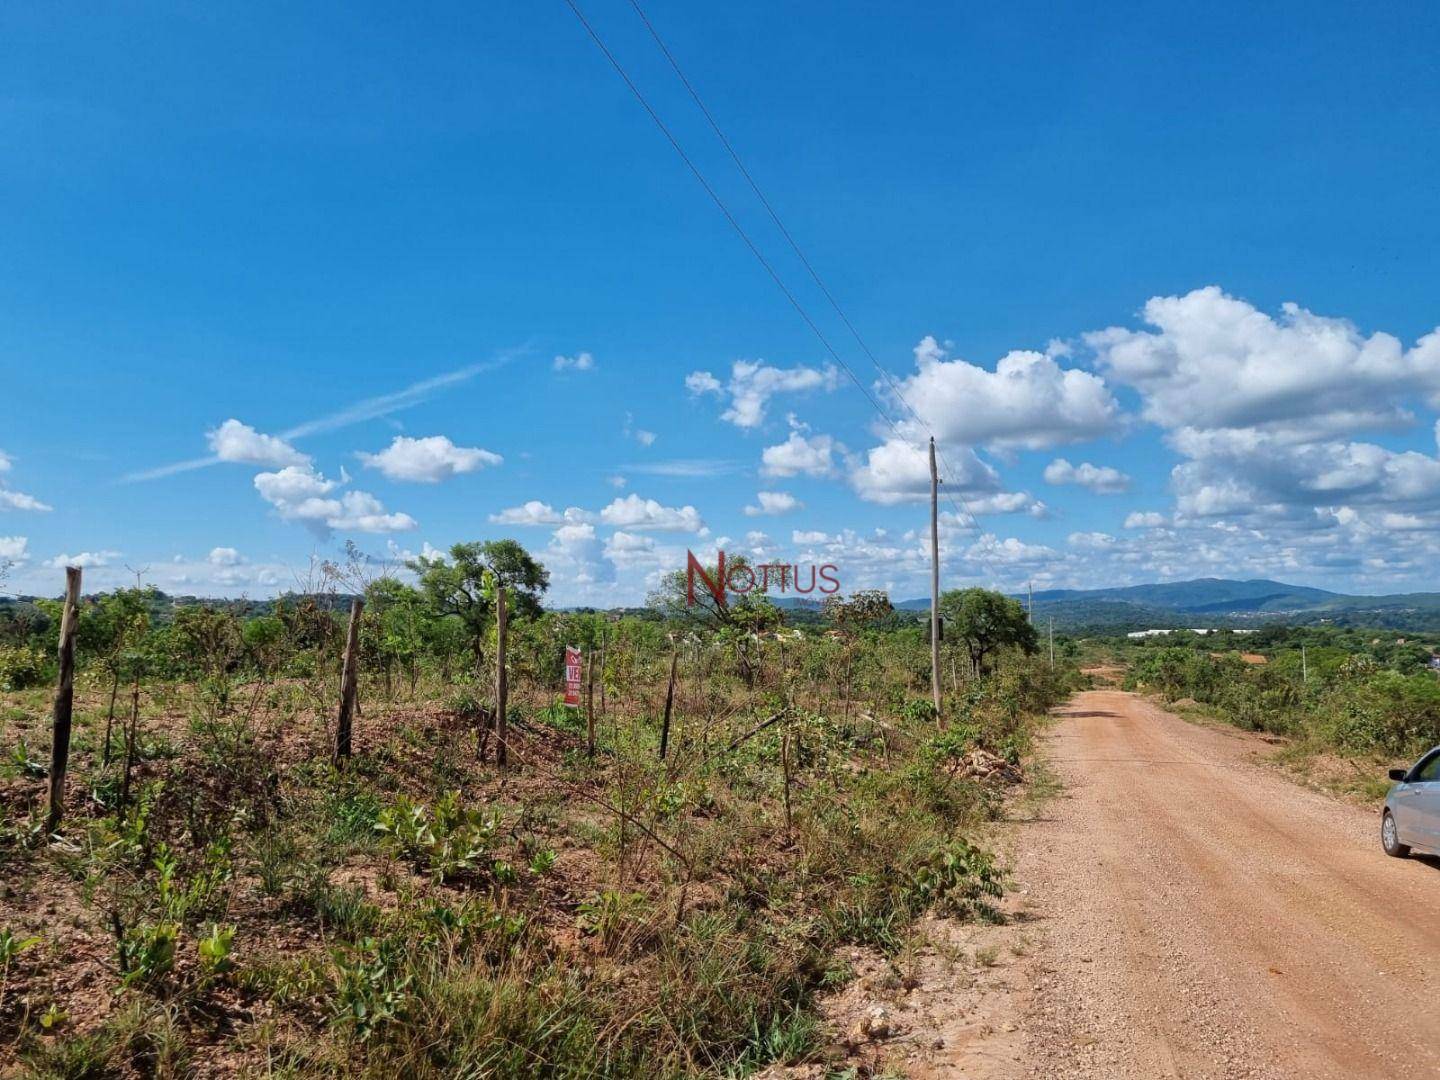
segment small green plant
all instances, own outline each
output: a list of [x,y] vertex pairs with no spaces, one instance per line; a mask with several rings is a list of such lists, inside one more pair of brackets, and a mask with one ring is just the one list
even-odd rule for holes
[[940,912],[961,917],[999,921],[1000,916],[992,902],[1002,895],[1003,875],[990,854],[961,838],[939,846],[914,874],[910,884],[910,891],[921,907],[931,907]]
[[0,929],[0,969],[7,968],[15,958],[23,952],[39,943],[41,939],[37,936],[22,938],[17,938],[9,928]]
[[37,935],[18,939],[8,927],[0,930],[0,1006],[3,1006],[5,993],[7,987],[10,968],[14,960],[23,952],[39,943],[40,939]]
[[411,977],[401,971],[404,953],[404,941],[388,939],[382,941],[366,938],[353,950],[335,953],[335,1022],[352,1030],[364,1041],[378,1029],[403,1017],[409,1006]]
[[813,1015],[798,1008],[772,1017],[766,1025],[757,1014],[752,1018],[747,1050],[744,1057],[748,1064],[765,1065],[772,1063],[797,1064],[806,1060],[816,1044],[819,1033],[819,1023]]
[[500,861],[489,858],[500,823],[500,816],[461,806],[458,792],[447,792],[436,802],[433,812],[423,804],[415,803],[402,795],[392,805],[381,810],[374,827],[389,838],[396,852],[439,880],[487,871],[498,880],[513,879],[513,871]]
[[338,841],[355,840],[374,836],[375,828],[381,812],[379,800],[371,793],[366,791],[349,791],[331,800],[330,808],[333,818],[329,838]]
[[931,700],[915,698],[905,701],[900,710],[901,718],[911,724],[916,725],[934,723],[935,719],[935,706]]
[[482,701],[475,691],[471,687],[462,686],[454,691],[445,702],[446,710],[465,720],[474,720],[479,718],[484,708]]
[[127,859],[142,863],[148,856],[153,847],[150,835],[151,818],[164,790],[163,780],[143,785],[117,824],[115,837],[117,853]]
[[557,853],[552,849],[546,848],[535,852],[530,858],[529,867],[532,872],[538,876],[545,876],[553,870],[557,859]]
[[233,955],[233,941],[236,930],[236,926],[211,923],[208,934],[199,940],[197,946],[201,967],[207,974],[216,976],[228,974],[235,966]]
[[32,758],[25,741],[22,737],[10,753],[10,761],[17,775],[33,779],[44,779],[48,774],[48,769],[43,761]]
[[995,966],[999,957],[999,946],[994,946],[977,947],[974,952],[974,961],[977,966],[987,968]]
[[577,924],[582,931],[596,937],[608,948],[613,947],[622,937],[627,929],[642,916],[646,906],[646,897],[642,893],[605,890],[580,903],[577,908]]
[[952,775],[964,762],[966,755],[980,745],[981,735],[978,726],[971,723],[959,722],[950,725],[932,737],[922,748],[922,756],[930,765],[943,768]]
[[118,959],[122,982],[127,987],[153,984],[170,972],[173,968],[180,926],[172,922],[160,922],[131,928],[122,934],[118,943]]
[[157,893],[163,910],[170,921],[183,924],[190,920],[218,914],[226,906],[227,894],[226,887],[232,876],[229,840],[223,839],[207,846],[201,864],[186,883],[178,880],[179,860],[169,845],[162,843],[157,846],[153,864],[157,874]]

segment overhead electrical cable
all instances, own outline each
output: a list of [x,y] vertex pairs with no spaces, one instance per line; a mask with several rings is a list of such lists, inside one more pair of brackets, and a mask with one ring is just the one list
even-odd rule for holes
[[[906,442],[904,434],[853,369],[840,355],[800,301],[790,289],[671,131],[581,10],[575,0],[564,0],[592,41],[612,67],[744,244],[837,365],[841,367],[897,438]],[[632,5],[758,198],[839,316],[885,379],[894,394],[924,431],[933,438],[928,427],[901,393],[893,378],[878,361],[774,210],[660,37],[638,4],[631,0]],[[963,493],[956,492],[960,499],[959,505],[949,489],[944,493],[961,520],[967,518],[978,526],[978,518],[964,503]],[[980,556],[992,577],[998,579],[987,560]],[[944,461],[937,439],[937,450]]]
[[[892,394],[904,407],[916,424],[930,437],[935,437],[933,432],[910,403],[891,373],[878,359],[778,214],[670,49],[637,0],[630,0],[630,4],[676,75],[758,200],[831,307],[884,380]],[[955,475],[944,454],[943,445],[937,440],[937,452],[946,472]],[[978,520],[966,504],[963,514],[978,525]],[[947,490],[945,494],[959,514],[960,508]],[[958,496],[964,504],[963,492]]]

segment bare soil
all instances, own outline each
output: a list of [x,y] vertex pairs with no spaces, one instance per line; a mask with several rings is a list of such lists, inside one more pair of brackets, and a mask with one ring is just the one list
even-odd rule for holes
[[1379,848],[1377,813],[1295,785],[1263,763],[1273,748],[1262,737],[1189,724],[1135,694],[1098,689],[1076,695],[1046,739],[1046,755],[1065,787],[1036,821],[1019,826],[1014,858],[1040,932],[1029,965],[1032,990],[1021,1021],[1026,1037],[1009,1075],[1056,1077],[1432,1077],[1440,1075],[1440,860],[1389,860]]
[[856,950],[849,958],[859,978],[823,1005],[838,1056],[861,1074],[975,1080],[1229,1078],[1358,1080],[1440,1076],[1440,859],[1389,860],[1379,848],[1378,806],[1364,807],[1297,784],[1273,766],[1271,740],[1233,729],[1192,724],[1133,694],[1108,689],[1083,692],[1060,710],[1041,754],[1064,786],[1059,796],[1018,808],[1007,857],[1015,878],[1002,926],[925,923],[922,943],[892,962]]

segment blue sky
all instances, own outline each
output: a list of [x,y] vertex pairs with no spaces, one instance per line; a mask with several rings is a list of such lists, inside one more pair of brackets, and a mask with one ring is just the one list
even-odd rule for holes
[[[268,595],[350,539],[387,558],[475,538],[516,535],[553,567],[557,602],[633,602],[691,546],[835,563],[847,588],[882,584],[904,597],[926,591],[914,455],[929,430],[941,437],[955,490],[976,513],[945,522],[946,583],[1096,586],[1163,578],[1255,575],[1370,592],[1432,587],[1440,491],[1435,422],[1440,393],[1440,183],[1440,74],[1428,52],[1440,15],[1419,5],[1159,5],[955,7],[737,3],[713,9],[657,2],[646,10],[794,234],[923,422],[881,388],[872,390],[903,430],[895,436],[786,303],[586,36],[564,2],[396,9],[377,5],[7,5],[0,26],[0,549],[12,591],[58,592],[63,556],[85,562],[92,585],[126,581],[131,566],[173,592]],[[757,206],[626,1],[589,0],[584,11],[867,388],[880,379]],[[165,467],[217,455],[230,460],[166,474]]]

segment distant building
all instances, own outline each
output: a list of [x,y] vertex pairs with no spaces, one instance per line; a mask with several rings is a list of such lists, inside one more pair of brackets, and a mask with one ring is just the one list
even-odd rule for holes
[[[1164,628],[1157,628],[1126,633],[1127,638],[1140,639],[1155,636],[1169,635],[1180,632],[1187,632],[1202,635],[1220,632],[1222,628],[1192,628],[1186,629]],[[1228,632],[1239,634],[1250,634],[1257,631],[1250,629],[1236,629]]]

